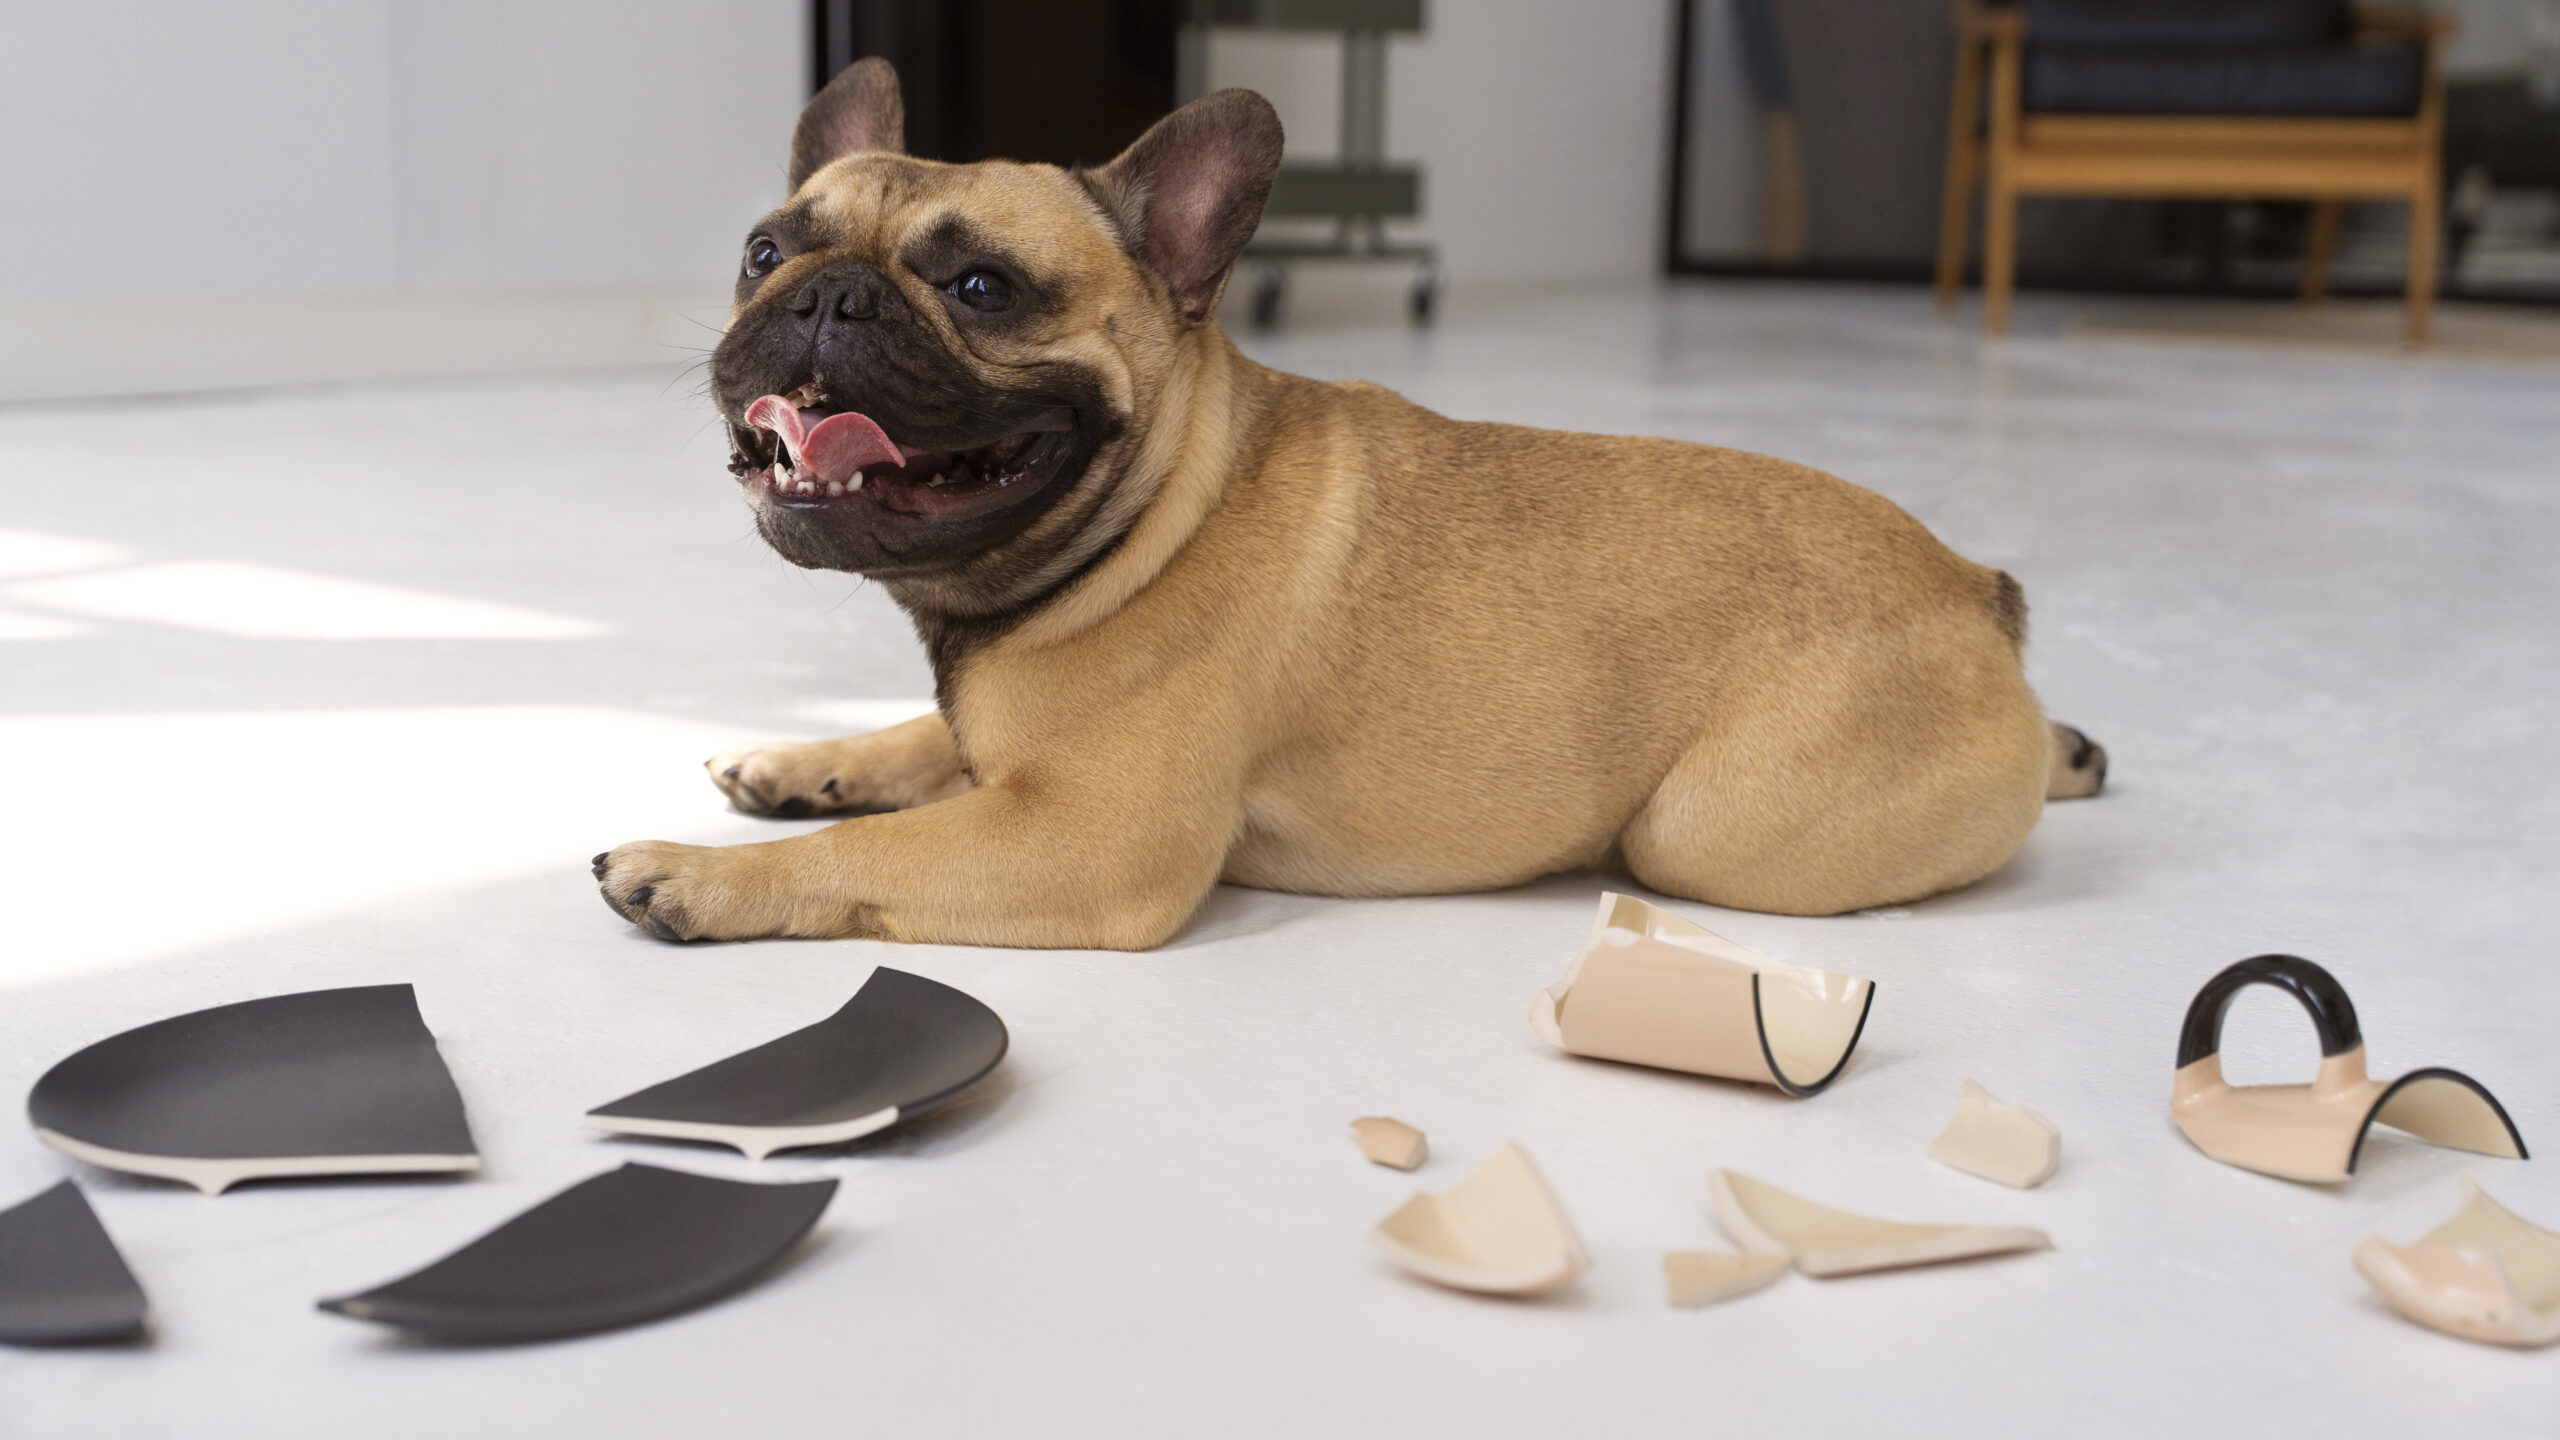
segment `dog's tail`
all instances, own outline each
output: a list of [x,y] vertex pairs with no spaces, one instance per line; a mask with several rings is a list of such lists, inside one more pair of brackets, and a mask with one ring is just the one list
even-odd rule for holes
[[2076,727],[2056,722],[2050,724],[2052,754],[2047,793],[2047,801],[2092,797],[2102,790],[2107,773],[2108,757],[2105,749]]

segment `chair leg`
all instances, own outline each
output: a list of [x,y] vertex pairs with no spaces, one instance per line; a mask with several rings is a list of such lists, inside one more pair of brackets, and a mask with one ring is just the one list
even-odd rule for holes
[[1942,308],[1953,304],[1961,291],[1964,265],[1970,237],[1970,217],[1981,161],[1983,47],[1977,38],[1968,34],[1960,39],[1951,93],[1941,217],[1936,262],[1936,299]]
[[2342,202],[2332,197],[2315,201],[2308,235],[2299,301],[2306,306],[2318,306],[2328,295],[2331,270],[2342,217]]
[[1951,145],[1947,161],[1936,259],[1935,296],[1941,309],[1955,303],[1961,291],[1965,257],[1970,238],[1970,216],[1975,180],[1975,145],[1968,139]]
[[2423,344],[2429,336],[2438,280],[2438,233],[2442,223],[2435,179],[2431,174],[2410,197],[2404,330],[2408,344]]
[[2001,335],[2008,329],[2010,304],[2014,283],[2017,194],[2002,183],[2002,178],[1996,171],[1986,196],[1986,230],[1983,256],[1984,328],[1986,335]]

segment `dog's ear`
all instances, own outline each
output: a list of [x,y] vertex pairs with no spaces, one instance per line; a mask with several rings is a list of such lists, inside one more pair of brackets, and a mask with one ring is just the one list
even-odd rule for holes
[[1259,93],[1231,88],[1200,98],[1162,119],[1108,165],[1079,174],[1090,190],[1118,221],[1129,251],[1165,280],[1186,322],[1197,324],[1211,313],[1239,254],[1256,229],[1282,158],[1283,130],[1274,108]]
[[805,107],[797,123],[792,143],[789,185],[795,193],[813,173],[839,157],[859,151],[903,152],[903,105],[895,70],[885,58],[865,57],[838,73]]

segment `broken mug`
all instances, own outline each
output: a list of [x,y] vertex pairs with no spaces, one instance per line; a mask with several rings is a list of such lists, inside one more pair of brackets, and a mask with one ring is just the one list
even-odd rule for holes
[[[2366,1133],[2378,1122],[2441,1146],[2508,1158],[2526,1158],[2525,1145],[2502,1106],[2476,1080],[2456,1070],[2427,1066],[2387,1082],[2369,1078],[2358,1018],[2342,985],[2322,967],[2301,957],[2271,953],[2236,962],[2209,980],[2192,1001],[2181,1028],[2171,1110],[2179,1129],[2205,1154],[2227,1164],[2297,1181],[2339,1184],[2353,1175]],[[2311,1017],[2324,1057],[2311,1084],[2231,1086],[2223,1078],[2219,1050],[2224,1013],[2239,991],[2253,984],[2268,984],[2292,996]]]

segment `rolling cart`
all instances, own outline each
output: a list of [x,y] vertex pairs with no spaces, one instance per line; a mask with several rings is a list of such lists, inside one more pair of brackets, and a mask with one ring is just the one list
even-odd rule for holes
[[1214,27],[1337,33],[1342,37],[1341,158],[1330,165],[1283,164],[1264,210],[1266,219],[1327,219],[1336,223],[1330,240],[1256,239],[1242,257],[1253,267],[1251,315],[1257,329],[1278,324],[1286,299],[1289,265],[1310,261],[1400,262],[1415,267],[1407,306],[1414,325],[1428,325],[1434,317],[1441,283],[1436,246],[1390,241],[1385,222],[1420,215],[1420,167],[1387,163],[1384,146],[1387,37],[1423,30],[1423,0],[1190,0],[1182,45],[1180,87],[1185,100],[1205,91],[1207,33]]

